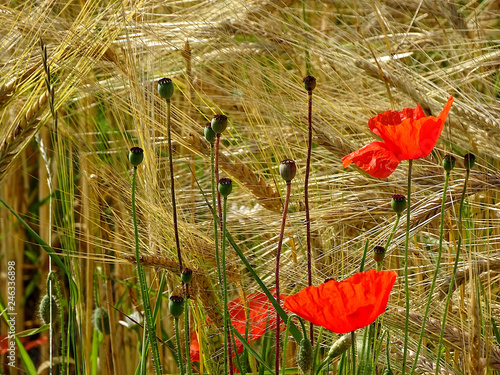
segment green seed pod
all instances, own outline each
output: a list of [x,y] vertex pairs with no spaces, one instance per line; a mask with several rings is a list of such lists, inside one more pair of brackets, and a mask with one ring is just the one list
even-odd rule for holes
[[41,321],[45,324],[49,324],[51,320],[50,317],[50,309],[52,304],[52,323],[57,323],[57,319],[59,315],[60,311],[60,306],[59,308],[58,302],[55,296],[53,294],[51,297],[47,294],[43,296],[43,297],[40,303],[39,309],[39,313]]
[[182,271],[181,276],[181,280],[183,284],[187,284],[191,281],[193,276],[193,272],[191,269],[187,268],[186,268]]
[[345,334],[334,343],[330,349],[328,353],[328,357],[329,359],[333,359],[339,356],[349,349],[351,348],[352,339],[352,335],[350,334]]
[[216,134],[213,130],[209,121],[208,123],[206,123],[204,130],[204,135],[206,139],[209,143],[214,144],[216,140]]
[[281,161],[279,168],[279,172],[282,178],[287,182],[288,182],[292,181],[296,174],[296,169],[297,171],[296,165],[294,161],[289,159],[288,159]]
[[219,193],[224,197],[226,197],[231,193],[232,189],[232,180],[228,178],[222,178],[219,180],[218,189]]
[[163,98],[167,100],[170,100],[173,95],[174,91],[174,85],[171,79],[169,78],[163,78],[158,81],[158,89],[159,95]]
[[221,114],[217,114],[213,116],[211,123],[211,125],[212,129],[215,133],[220,134],[226,129],[228,124],[228,120],[227,116]]
[[110,333],[110,329],[109,316],[106,310],[103,309],[99,307],[98,307],[94,310],[92,322],[94,326],[97,331],[106,335]]
[[470,153],[469,153],[464,156],[464,164],[466,169],[468,170],[472,169],[475,164],[476,158],[474,154]]
[[445,155],[443,159],[442,165],[446,172],[449,172],[454,169],[456,159],[454,156],[450,155]]
[[386,249],[382,246],[375,246],[373,250],[374,255],[374,259],[377,263],[381,263],[383,260],[385,256]]
[[183,314],[184,310],[184,298],[181,296],[171,296],[170,298],[168,307],[170,312],[174,317],[174,318],[178,318]]
[[316,78],[312,76],[309,75],[303,78],[304,89],[305,87],[306,91],[311,92],[315,89],[316,85]]
[[304,374],[308,374],[313,365],[314,351],[312,344],[308,338],[304,338],[300,341],[297,356],[297,364],[300,371]]
[[142,148],[138,147],[132,147],[129,153],[128,158],[131,164],[135,167],[136,167],[141,164],[144,158],[144,153]]
[[400,194],[396,194],[392,196],[391,205],[392,208],[398,215],[402,213],[406,208],[407,204],[406,197]]

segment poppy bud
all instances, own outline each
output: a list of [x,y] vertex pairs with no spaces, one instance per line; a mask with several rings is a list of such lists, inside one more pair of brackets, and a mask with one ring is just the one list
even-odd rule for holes
[[383,261],[385,254],[386,249],[382,246],[375,246],[373,250],[374,254],[374,259],[377,263],[381,263]]
[[395,212],[399,215],[400,214],[405,210],[407,205],[406,198],[404,195],[398,194],[392,195],[391,206]]
[[[53,295],[50,297],[47,293],[42,299],[40,303],[39,310],[40,318],[43,324],[49,324],[51,321],[54,323],[59,315],[60,309],[55,296]],[[50,318],[50,309],[52,306],[52,320]]]
[[289,159],[288,159],[281,161],[279,168],[279,172],[282,178],[287,182],[288,182],[292,181],[296,174],[296,165],[294,161]]
[[389,368],[388,368],[384,371],[383,375],[393,375],[393,371]]
[[446,172],[450,172],[454,168],[456,160],[456,159],[454,156],[450,155],[445,155],[443,159],[442,165]]
[[187,268],[185,268],[181,273],[181,280],[183,284],[187,284],[191,281],[193,276],[193,272],[191,269]]
[[163,98],[167,100],[170,100],[173,95],[174,91],[174,85],[171,79],[169,78],[163,78],[158,81],[158,89],[159,95]]
[[131,164],[135,167],[136,167],[141,164],[144,158],[144,156],[143,149],[139,147],[132,147],[129,152],[128,158]]
[[316,85],[316,78],[312,76],[309,75],[303,78],[304,89],[305,87],[306,91],[311,92],[315,89]]
[[220,134],[227,128],[228,120],[227,116],[221,114],[217,114],[213,116],[211,123],[212,129],[215,133]]
[[297,355],[297,364],[300,371],[304,374],[308,374],[313,364],[314,353],[313,347],[310,340],[304,337],[300,342]]
[[232,189],[232,180],[228,178],[222,178],[219,180],[218,189],[219,193],[224,197],[226,197],[231,193]]
[[345,335],[344,335],[333,344],[328,353],[328,357],[329,359],[333,359],[339,356],[349,349],[351,347],[352,339],[352,335],[351,334],[347,334]]
[[210,122],[207,122],[204,129],[204,134],[205,138],[209,143],[214,144],[216,140],[216,134],[213,130]]
[[180,296],[171,296],[170,298],[168,307],[170,312],[174,317],[174,318],[178,318],[183,314],[184,310],[184,298]]
[[466,169],[468,170],[472,169],[475,164],[476,158],[474,154],[470,153],[469,153],[464,156],[464,164]]
[[109,315],[108,315],[107,311],[99,307],[98,307],[94,310],[92,322],[94,326],[97,331],[106,335],[110,333]]

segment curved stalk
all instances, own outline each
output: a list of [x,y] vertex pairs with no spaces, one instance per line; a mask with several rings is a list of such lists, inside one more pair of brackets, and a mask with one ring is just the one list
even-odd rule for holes
[[177,210],[175,197],[175,193],[173,165],[173,160],[172,151],[170,117],[171,119],[171,105],[170,100],[167,100],[167,130],[168,146],[169,164],[169,168],[171,187],[171,194],[173,210],[173,216],[174,232],[180,273],[182,273],[183,267],[181,253],[179,237],[178,231]]
[[[440,266],[442,253],[442,249],[444,226],[444,208],[446,200],[446,195],[449,181],[450,173],[448,170],[446,173],[445,182],[443,190],[443,195],[441,204],[440,227],[440,232],[438,253],[438,257],[436,263],[434,275],[431,284],[429,292],[429,296],[426,304],[426,308],[423,317],[423,322],[425,322],[427,318],[430,308],[430,306],[435,285]],[[415,357],[411,372],[411,375],[414,373],[417,364],[418,358],[422,343],[425,330],[425,324],[423,324],[420,332],[419,341],[415,354]]]
[[[280,233],[278,245],[276,253],[275,283],[276,285],[276,298],[279,305],[280,303],[280,293],[279,274],[279,270],[281,251],[284,234],[287,213],[291,189],[291,181],[287,181],[286,188],[287,186],[285,202],[283,210],[282,220]],[[279,359],[280,347],[280,316],[278,312],[276,314],[276,327],[275,350],[275,374],[279,374],[280,358]]]
[[[400,220],[401,214],[397,214],[396,220],[394,224],[393,228],[386,242],[385,247],[386,253],[387,251],[394,234],[396,230]],[[379,262],[381,263],[377,264],[377,271],[380,271],[382,268],[382,263],[384,262]]]

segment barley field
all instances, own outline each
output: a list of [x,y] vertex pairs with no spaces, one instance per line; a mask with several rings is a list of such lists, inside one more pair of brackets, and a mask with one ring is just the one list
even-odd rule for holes
[[[168,0],[6,1],[0,5],[0,374],[300,374],[500,374],[500,31],[500,1],[496,0]],[[406,126],[415,126],[407,135],[397,132]]]

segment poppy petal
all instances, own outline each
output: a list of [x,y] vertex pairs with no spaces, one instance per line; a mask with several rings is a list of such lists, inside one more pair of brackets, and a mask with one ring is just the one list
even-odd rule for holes
[[[427,156],[431,152],[440,136],[447,116],[454,99],[450,96],[447,103],[437,118],[433,116],[421,117],[423,112],[419,106],[415,109],[407,109],[400,112],[388,111],[376,116],[369,121],[369,126],[372,131],[383,139],[387,146],[399,160],[417,159]],[[413,117],[408,117],[411,111],[413,111]],[[398,115],[401,121],[397,123]]]
[[385,178],[392,174],[397,167],[400,161],[387,146],[384,142],[372,142],[360,149],[342,158],[343,166],[346,167],[352,163],[354,163],[359,167],[374,177],[379,178]]
[[371,270],[366,272],[358,273],[343,281],[339,282],[332,280],[317,287],[313,286],[308,287],[296,294],[286,298],[284,306],[291,311],[314,324],[322,326],[336,333],[347,333],[366,326],[374,322],[376,318],[384,312],[387,304],[390,292],[395,282],[397,274],[392,271],[379,271]]

